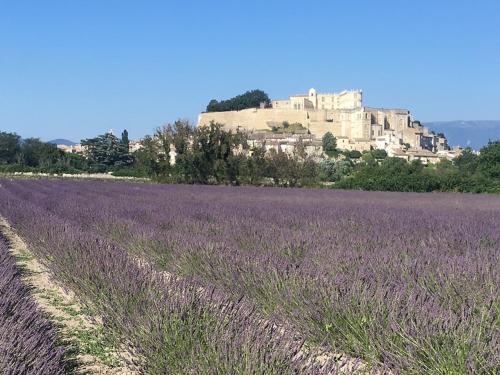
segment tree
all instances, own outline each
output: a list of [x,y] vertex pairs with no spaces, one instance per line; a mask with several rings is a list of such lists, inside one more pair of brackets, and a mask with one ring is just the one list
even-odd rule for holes
[[293,154],[291,154],[278,150],[271,149],[269,153],[266,156],[266,165],[265,176],[272,179],[275,186],[284,186],[293,187],[299,185],[312,185],[312,180],[316,179],[318,172],[315,162],[304,154],[304,157],[298,156],[303,152],[295,150]]
[[134,159],[133,167],[148,175],[155,177],[163,177],[167,175],[170,168],[169,155],[164,153],[159,143],[158,139],[147,135],[141,141],[141,145],[142,147],[133,153]]
[[289,179],[290,173],[290,160],[287,154],[281,150],[277,151],[272,148],[266,157],[266,172],[265,176],[273,180],[273,184],[277,186],[286,186]]
[[325,159],[320,165],[321,179],[325,181],[335,182],[339,181],[344,177],[352,173],[353,169],[353,164],[349,159],[344,160],[334,161],[331,159]]
[[496,179],[500,179],[500,140],[492,141],[490,140],[487,145],[480,150],[480,154],[478,160],[478,166],[480,171],[486,176],[490,178]]
[[295,144],[293,150],[293,158],[298,161],[302,161],[301,162],[305,161],[308,157],[306,150],[306,147],[304,143],[300,138]]
[[241,172],[244,177],[249,184],[255,185],[261,183],[262,179],[265,175],[266,167],[266,152],[265,147],[253,147],[250,151],[250,155],[244,160],[241,168]]
[[372,152],[363,151],[362,154],[362,160],[366,163],[372,163],[372,164],[376,162],[376,160]]
[[24,140],[21,144],[20,157],[22,165],[23,164],[30,167],[48,167],[57,163],[61,159],[63,158],[63,152],[58,149],[56,145],[43,142],[37,138],[29,138]]
[[271,102],[268,96],[264,91],[260,90],[253,90],[224,101],[219,102],[213,98],[207,106],[206,111],[211,112],[232,111],[241,110],[249,108],[259,108],[262,102],[265,106],[269,106]]
[[388,155],[387,154],[386,150],[380,149],[376,149],[371,152],[371,153],[375,159],[380,160],[387,158]]
[[206,111],[207,112],[216,112],[220,110],[219,103],[217,100],[213,99],[212,99],[207,106]]
[[331,132],[328,132],[323,135],[322,140],[322,148],[325,153],[329,156],[333,156],[337,151],[336,146],[337,148],[336,139]]
[[88,166],[86,160],[82,155],[78,154],[69,153],[65,153],[64,156],[64,162],[65,166],[71,169],[81,171],[86,170]]
[[156,129],[154,137],[158,139],[164,153],[168,155],[170,151],[170,146],[173,145],[178,156],[187,152],[190,140],[195,131],[194,127],[186,120],[177,120],[172,124],[168,124]]
[[110,133],[107,133],[94,138],[82,140],[81,144],[86,148],[85,153],[90,163],[93,170],[102,171],[112,167],[122,167],[131,165],[133,162],[133,158],[123,144],[117,137]]
[[20,151],[20,143],[21,139],[18,135],[14,133],[0,132],[0,164],[8,164],[16,162],[16,159]]
[[348,152],[348,157],[352,159],[358,159],[362,157],[362,155],[360,151],[356,150],[352,150]]
[[121,142],[127,151],[129,150],[129,139],[128,132],[125,128],[121,136]]
[[459,169],[463,173],[471,175],[475,173],[479,165],[479,158],[470,147],[464,149],[458,157],[454,159],[454,163]]
[[408,162],[405,160],[401,158],[393,157],[389,157],[384,160],[381,164],[381,168],[380,169],[381,171],[385,171],[388,175],[395,174],[394,175],[402,173],[406,170],[408,166]]
[[192,129],[185,124],[178,122],[171,127],[167,127],[163,137],[174,144],[177,154],[175,168],[175,173],[181,181],[192,183],[199,183],[204,184],[216,182],[218,183],[227,182],[237,184],[241,166],[241,158],[235,155],[235,149],[242,147],[246,144],[246,140],[243,134],[238,132],[227,131],[223,129],[223,125],[214,122]]
[[225,168],[224,168],[226,176],[226,181],[233,185],[239,185],[240,181],[240,177],[242,168],[244,164],[245,157],[242,155],[237,155],[231,154],[227,159],[225,163]]
[[314,160],[310,158],[306,158],[300,165],[300,175],[299,180],[300,182],[300,186],[313,186],[317,184],[320,171],[319,170],[318,165]]

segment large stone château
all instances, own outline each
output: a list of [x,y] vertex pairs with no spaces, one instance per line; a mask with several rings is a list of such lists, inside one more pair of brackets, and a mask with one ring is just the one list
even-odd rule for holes
[[327,132],[331,132],[337,139],[338,148],[348,150],[368,150],[376,148],[388,150],[410,148],[436,152],[447,148],[446,139],[435,135],[417,121],[413,121],[410,111],[406,109],[389,109],[365,107],[363,103],[363,95],[361,90],[344,91],[339,93],[317,93],[315,89],[310,89],[307,94],[295,95],[285,100],[272,100],[270,108],[264,106],[237,111],[219,112],[207,112],[199,114],[198,125],[203,125],[213,121],[223,124],[226,128],[236,130],[244,130],[251,133],[271,133],[285,122],[291,124],[301,124],[309,133],[319,139]]

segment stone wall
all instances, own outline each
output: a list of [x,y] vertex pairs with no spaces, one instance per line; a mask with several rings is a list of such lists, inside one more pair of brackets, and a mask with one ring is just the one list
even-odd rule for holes
[[300,123],[319,139],[327,132],[331,132],[336,137],[342,137],[361,139],[369,139],[371,131],[370,116],[366,115],[363,109],[355,110],[328,111],[324,110],[299,110],[275,108],[268,108],[266,109],[247,109],[239,111],[200,113],[198,120],[198,126],[208,124],[212,121],[222,124],[228,129],[234,130],[241,129],[249,131],[269,131],[274,126],[280,125],[285,121],[291,123]]
[[307,128],[309,121],[307,117],[307,111],[273,108],[265,109],[247,109],[239,111],[217,112],[208,112],[199,114],[198,125],[204,125],[208,124],[212,121],[222,124],[228,129],[235,130],[239,128],[251,131],[271,130],[272,126],[280,125],[285,121],[292,123],[300,123]]

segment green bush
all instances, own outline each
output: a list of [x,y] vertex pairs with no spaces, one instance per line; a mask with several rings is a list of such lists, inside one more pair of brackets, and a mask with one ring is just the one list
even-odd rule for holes
[[111,175],[118,177],[129,177],[142,178],[146,178],[149,176],[148,175],[147,171],[139,169],[131,168],[123,168],[112,171]]

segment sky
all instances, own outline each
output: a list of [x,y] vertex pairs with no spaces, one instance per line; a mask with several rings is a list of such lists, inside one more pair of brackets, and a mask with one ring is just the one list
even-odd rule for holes
[[65,138],[75,141],[101,134],[112,128],[118,134],[126,127],[132,140],[150,134],[157,127],[180,118],[195,120],[211,99],[226,99],[253,89],[263,89],[272,99],[283,99],[313,87],[320,92],[337,92],[346,89],[363,89],[364,105],[373,107],[408,108],[416,119],[424,121],[467,120],[500,120],[500,1],[496,0],[412,0],[244,1],[55,0],[0,0],[0,131],[16,132],[24,137]]

